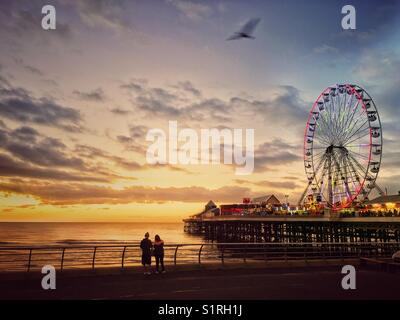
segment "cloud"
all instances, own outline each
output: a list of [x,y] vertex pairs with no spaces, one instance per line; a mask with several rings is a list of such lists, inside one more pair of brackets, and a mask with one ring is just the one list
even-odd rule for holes
[[51,100],[46,98],[34,98],[28,90],[18,87],[14,87],[7,83],[4,83],[0,85],[0,116],[12,120],[22,123],[31,123],[59,128],[72,132],[79,132],[83,130],[81,122],[82,122],[82,118],[80,112],[72,108],[62,106]]
[[89,204],[117,204],[140,203],[167,202],[203,202],[205,203],[211,199],[217,202],[237,202],[244,197],[253,195],[249,188],[228,186],[215,189],[210,189],[195,186],[178,188],[172,187],[147,187],[139,186],[129,187],[119,190],[108,187],[97,186],[79,183],[59,183],[55,184],[49,183],[3,183],[0,183],[0,192],[29,195],[39,199],[43,204],[60,205]]
[[398,175],[392,175],[389,177],[380,177],[377,181],[378,185],[385,191],[386,188],[387,190],[389,195],[398,194],[400,191],[400,187],[398,182],[400,179],[400,175],[396,174]]
[[395,149],[383,152],[382,157],[382,164],[381,168],[387,170],[385,169],[389,169],[392,171],[396,170],[400,170],[400,151],[393,151],[395,150],[399,150],[397,146]]
[[6,118],[23,123],[32,123],[49,126],[61,128],[67,131],[78,132],[82,130],[79,123],[81,120],[80,114],[77,110],[59,105],[50,100],[45,99],[39,100],[16,98],[0,99],[0,115]]
[[17,161],[6,155],[0,153],[0,176],[5,177],[17,177],[39,179],[47,180],[68,181],[73,181],[100,182],[104,183],[107,182],[111,182],[109,178],[96,176],[83,174],[81,172],[75,174],[49,168],[39,168],[28,164],[27,162]]
[[147,80],[142,78],[134,78],[129,81],[130,82],[124,83],[123,82],[120,86],[120,88],[130,90],[128,91],[133,91],[133,93],[140,93],[144,90],[144,86],[148,85],[147,84]]
[[301,154],[301,148],[297,145],[292,145],[281,139],[273,139],[272,141],[263,143],[256,148],[255,153],[255,167],[256,171],[262,172],[271,169],[272,166],[286,165],[291,163],[300,161],[302,158],[298,155]]
[[78,90],[74,90],[73,93],[74,95],[83,100],[93,101],[98,102],[104,101],[106,98],[104,92],[101,88],[99,88],[88,92],[83,92]]
[[11,134],[15,137],[20,141],[31,144],[35,143],[38,136],[39,136],[39,132],[36,130],[30,127],[26,126],[23,126],[13,130]]
[[116,115],[118,115],[125,116],[131,113],[131,111],[119,108],[114,108],[110,110],[110,112]]
[[294,189],[298,187],[299,187],[299,185],[291,181],[269,181],[265,180],[261,181],[252,181],[240,179],[235,179],[234,181],[239,184],[247,184],[256,186],[263,187],[278,189]]
[[116,31],[133,31],[133,27],[130,23],[129,15],[126,15],[127,9],[127,1],[123,1],[119,0],[115,1],[101,0],[78,0],[76,3],[76,9],[83,23],[92,28],[99,27]]
[[189,93],[196,97],[201,97],[201,91],[194,87],[194,85],[189,81],[181,81],[177,83],[178,84],[172,87],[179,89],[180,89]]
[[38,143],[34,144],[21,142],[9,141],[3,148],[19,159],[39,166],[56,167],[63,167],[84,170],[86,167],[81,158],[67,156],[64,151],[65,147],[58,139],[50,138],[44,138]]
[[40,22],[43,16],[41,12],[42,3],[34,1],[17,2],[3,1],[0,5],[0,35],[2,35],[2,40],[6,40],[6,39],[15,43],[20,40],[29,40],[31,43],[35,41],[46,44],[50,41],[54,39],[61,41],[65,41],[70,39],[72,35],[69,25],[62,22],[58,16],[57,19],[57,28],[51,32],[43,32]]
[[170,90],[167,88],[151,87],[146,80],[140,79],[135,79],[120,86],[132,95],[132,103],[136,111],[142,114],[144,118],[154,117],[163,118],[167,120],[176,119],[183,121],[194,121],[200,123],[206,120],[209,125],[219,126],[222,123],[227,123],[232,122],[236,119],[242,119],[246,116],[248,120],[256,118],[262,118],[267,121],[274,119],[274,123],[281,123],[293,125],[302,125],[307,116],[307,112],[304,108],[308,103],[303,100],[298,89],[289,85],[284,85],[278,86],[273,94],[267,99],[261,100],[239,97],[234,96],[227,100],[213,97],[202,98],[199,90],[193,86],[191,82],[178,82],[173,88],[185,88],[184,91],[190,91],[191,95],[194,100],[182,95],[181,93]]
[[[188,170],[175,166],[167,164],[163,165],[160,164],[156,165],[141,164],[135,161],[130,160],[119,156],[113,155],[109,153],[98,148],[93,147],[85,145],[77,145],[75,149],[75,153],[82,157],[92,160],[101,158],[110,161],[114,164],[123,169],[131,171],[148,170],[160,169],[165,168],[174,171],[181,172],[190,173]],[[133,128],[133,133],[136,129],[138,128]],[[134,132],[133,134],[131,135],[134,136]]]
[[202,1],[184,0],[167,0],[167,2],[176,8],[180,12],[182,16],[190,20],[195,21],[199,21],[210,16],[214,10],[210,6],[206,4]]
[[[72,151],[59,139],[44,136],[31,127],[24,126],[13,130],[6,128],[0,130],[0,153],[5,160],[5,165],[0,175],[7,176],[11,176],[28,177],[40,179],[60,179],[64,178],[69,181],[81,181],[104,182],[110,183],[114,180],[134,180],[135,178],[121,176],[112,172],[109,167],[105,169],[101,163],[96,162],[97,158],[101,158],[109,160],[121,168],[128,170],[144,170],[141,165],[133,161],[129,161],[121,157],[108,154],[96,148],[87,146],[78,146],[72,156]],[[62,171],[58,169],[68,170],[68,172]],[[7,167],[10,171],[6,172]]]
[[145,139],[145,137],[148,131],[149,131],[149,127],[142,125],[133,125],[129,126],[129,136],[120,135],[116,137],[117,141],[121,144],[123,145],[126,150],[132,151],[144,154],[145,153],[147,149],[147,145]]
[[393,30],[397,27],[396,22],[399,10],[399,4],[397,0],[389,0],[384,2],[380,1],[359,1],[359,3],[354,4],[357,11],[357,30],[349,30],[337,29],[340,30],[329,37],[329,41],[330,45],[338,49],[343,54],[354,54],[354,56],[358,58],[360,52],[367,46],[375,46],[380,42],[384,42],[394,34]]
[[393,116],[397,118],[398,114],[398,89],[400,86],[400,75],[398,71],[400,68],[400,54],[394,51],[385,51],[367,50],[360,57],[357,64],[354,68],[354,73],[366,84],[373,87],[374,93],[368,90],[373,97],[382,107],[378,109],[391,117]]
[[130,161],[121,157],[109,154],[109,153],[98,148],[86,145],[77,145],[75,148],[75,153],[82,157],[93,160],[100,158],[112,161],[115,164],[124,169],[131,170],[142,170],[142,165],[134,161]]
[[42,71],[37,68],[25,63],[23,59],[21,58],[14,58],[14,62],[19,66],[22,66],[25,70],[34,75],[38,76],[42,76],[44,75]]
[[319,54],[336,54],[340,51],[336,48],[325,44],[322,45],[317,47],[316,46],[313,50],[314,53]]

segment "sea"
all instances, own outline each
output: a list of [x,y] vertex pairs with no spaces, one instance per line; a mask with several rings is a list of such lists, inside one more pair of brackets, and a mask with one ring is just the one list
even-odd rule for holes
[[93,245],[129,243],[136,243],[142,240],[146,232],[149,232],[151,240],[157,233],[163,240],[167,244],[203,243],[202,237],[185,233],[183,223],[156,223],[134,222],[121,223],[119,222],[106,223],[100,222],[91,223],[87,222],[26,222],[2,222],[0,225],[0,246],[20,246],[53,245],[57,246],[80,245]]
[[[141,253],[139,243],[144,237],[145,232],[149,232],[151,241],[157,233],[165,243],[165,260],[167,264],[193,262],[198,260],[199,249],[204,241],[201,237],[184,233],[184,223],[148,223],[140,222],[122,223],[118,222],[112,223],[75,223],[59,222],[55,223],[29,222],[1,222],[0,227],[0,271],[15,271],[38,270],[45,265],[51,265],[60,270],[62,263],[63,269],[75,268],[108,267],[120,267],[123,260],[125,266],[140,265]],[[176,244],[187,246],[179,246],[179,252],[176,248]],[[204,252],[203,256],[211,256]]]

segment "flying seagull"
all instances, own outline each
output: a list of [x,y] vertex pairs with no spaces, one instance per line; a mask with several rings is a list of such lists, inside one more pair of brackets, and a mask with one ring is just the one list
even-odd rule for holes
[[233,35],[226,39],[227,40],[235,40],[243,38],[245,38],[256,39],[252,35],[256,27],[260,21],[260,18],[254,18],[252,19],[251,19],[245,24],[243,26],[239,31],[234,33]]

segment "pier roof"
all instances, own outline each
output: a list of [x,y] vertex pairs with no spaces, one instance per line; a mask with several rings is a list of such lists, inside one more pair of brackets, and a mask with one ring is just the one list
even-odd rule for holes
[[372,200],[367,201],[366,204],[375,204],[394,203],[400,203],[400,194],[396,194],[398,195],[386,195],[380,196]]
[[253,203],[263,203],[261,202],[268,203],[280,203],[279,199],[274,195],[273,194],[271,195],[267,195],[259,197],[254,198],[250,201]]

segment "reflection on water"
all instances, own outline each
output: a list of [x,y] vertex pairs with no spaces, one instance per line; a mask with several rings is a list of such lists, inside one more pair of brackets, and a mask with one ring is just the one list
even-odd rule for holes
[[166,243],[199,243],[204,241],[201,236],[191,235],[183,232],[183,223],[80,223],[24,223],[0,223],[0,246],[17,245],[69,245],[92,244],[112,244],[130,242],[136,243],[142,239],[145,232],[149,232],[152,240],[156,234],[159,234]]

